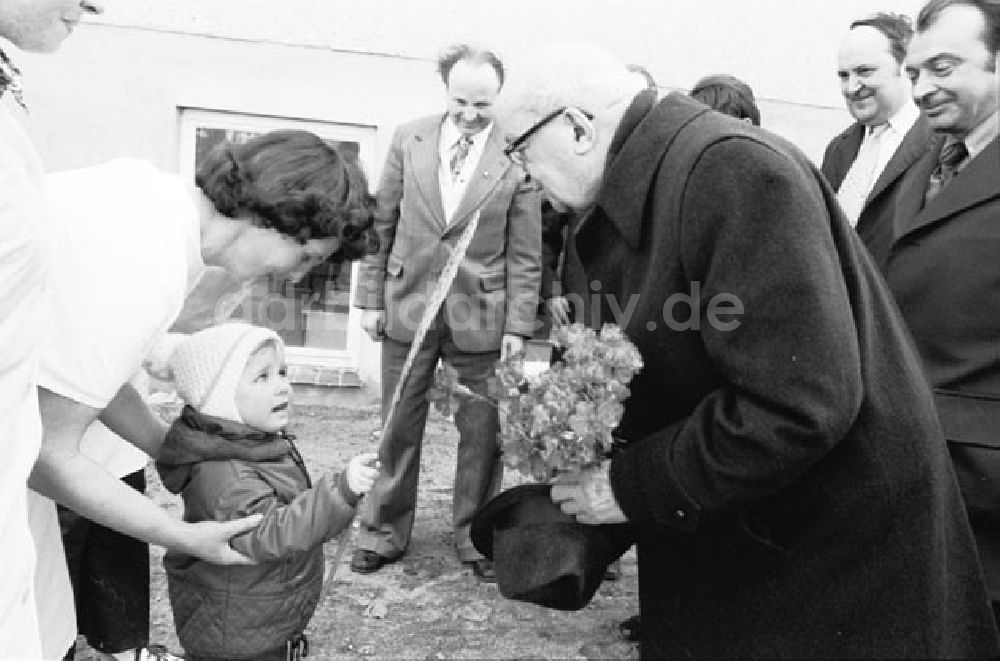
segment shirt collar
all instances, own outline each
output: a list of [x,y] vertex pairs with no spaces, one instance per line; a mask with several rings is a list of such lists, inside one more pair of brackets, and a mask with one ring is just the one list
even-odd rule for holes
[[[454,146],[462,136],[461,132],[455,124],[450,115],[446,115],[442,123],[441,136],[443,146],[448,149]],[[474,147],[484,143],[489,135],[493,127],[493,121],[482,130],[470,137]]]
[[622,149],[625,143],[639,124],[644,120],[657,101],[657,91],[647,89],[637,94],[626,110],[611,140],[606,165],[607,169]]
[[920,111],[912,100],[907,100],[896,113],[887,120],[884,125],[872,126],[865,126],[862,138],[865,141],[871,139],[874,132],[879,126],[885,126],[886,131],[891,130],[900,136],[904,136],[912,127],[918,119]]
[[[634,99],[622,118],[611,142],[607,159],[607,164],[595,205],[601,209],[617,227],[628,245],[635,250],[640,245],[647,194],[655,178],[660,176],[659,164],[675,137],[690,122],[711,110],[684,94],[673,91],[657,102],[656,93],[642,92]],[[577,232],[582,232],[587,221],[586,217],[580,219]]]
[[989,144],[1000,135],[1000,111],[996,111],[970,131],[963,141],[968,152],[970,160],[986,149]]
[[919,117],[920,111],[912,100],[908,100],[888,121],[890,127],[901,135],[905,135],[912,127],[916,122]]

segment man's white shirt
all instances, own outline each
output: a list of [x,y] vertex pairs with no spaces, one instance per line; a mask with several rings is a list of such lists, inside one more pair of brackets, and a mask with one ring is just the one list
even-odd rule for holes
[[449,164],[462,135],[450,116],[445,117],[442,123],[439,151],[439,168],[438,177],[443,208],[449,225],[454,221],[453,217],[478,166],[494,126],[492,122],[482,130],[471,137],[472,144],[457,179],[453,177]]
[[[875,184],[898,149],[905,137],[919,117],[919,110],[912,100],[907,100],[899,111],[888,120],[888,127],[881,137],[881,143],[874,176],[871,181],[867,194],[870,194]],[[866,131],[866,140],[871,132]]]

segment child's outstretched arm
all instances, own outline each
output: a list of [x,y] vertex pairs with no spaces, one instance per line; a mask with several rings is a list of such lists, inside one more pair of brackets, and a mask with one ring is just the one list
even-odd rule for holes
[[267,482],[255,475],[244,475],[230,485],[221,496],[216,511],[224,516],[234,518],[254,513],[263,515],[262,521],[252,534],[244,534],[233,538],[230,543],[235,550],[258,562],[279,560],[316,547],[335,536],[351,524],[359,497],[348,488],[344,474],[324,476],[289,502],[284,502]]
[[295,553],[312,549],[338,534],[351,523],[360,497],[370,489],[377,473],[375,454],[366,454],[353,458],[345,471],[339,474],[325,475],[310,488],[302,492],[290,502],[285,503],[268,483],[252,470],[243,471],[220,495],[216,511],[230,518],[260,513],[263,517],[261,523],[252,531],[233,538],[231,544],[234,549],[256,561],[269,561],[286,558]]

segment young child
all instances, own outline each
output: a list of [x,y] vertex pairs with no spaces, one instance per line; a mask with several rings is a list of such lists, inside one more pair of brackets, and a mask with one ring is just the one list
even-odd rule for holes
[[[187,405],[166,436],[163,454],[172,457],[172,464],[156,464],[165,487],[183,496],[185,521],[227,520],[260,512],[264,518],[255,529],[233,539],[230,545],[257,564],[224,567],[171,551],[164,558],[176,630],[188,660],[225,659],[282,660],[301,657],[305,647],[304,629],[317,607],[323,582],[324,562],[322,544],[346,528],[352,520],[360,495],[369,490],[376,476],[375,454],[356,455],[340,475],[325,475],[313,484],[291,437],[286,434],[290,390],[282,340],[272,330],[243,323],[227,323],[195,333],[178,345],[169,362],[177,390]],[[262,449],[259,460],[196,461],[199,446],[223,442]]]

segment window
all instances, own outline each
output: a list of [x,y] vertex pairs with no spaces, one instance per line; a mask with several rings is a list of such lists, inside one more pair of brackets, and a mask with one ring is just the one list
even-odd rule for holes
[[[360,326],[351,305],[357,265],[350,262],[339,263],[325,262],[312,269],[299,283],[269,275],[250,283],[236,283],[222,269],[210,269],[192,293],[174,329],[181,332],[191,332],[228,318],[243,320],[272,328],[282,336],[288,348],[289,361],[292,365],[333,366],[353,363]],[[200,162],[211,149],[222,141],[245,142],[267,131],[292,128],[311,131],[339,149],[346,159],[359,163],[365,172],[369,174],[375,133],[374,128],[351,125],[195,109],[180,109],[180,173],[192,180]]]

